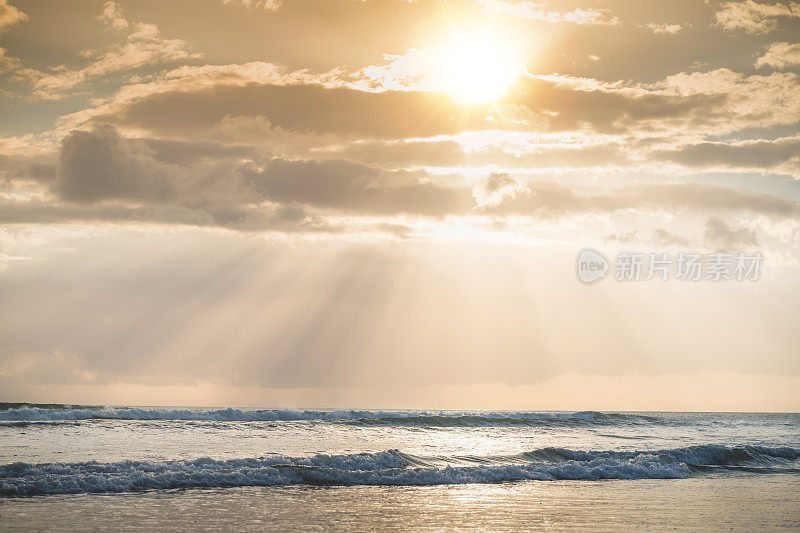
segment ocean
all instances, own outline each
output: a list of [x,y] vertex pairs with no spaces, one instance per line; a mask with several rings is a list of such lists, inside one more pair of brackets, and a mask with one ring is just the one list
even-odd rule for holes
[[149,530],[171,527],[190,529],[372,530],[381,529],[492,529],[606,530],[613,529],[744,530],[800,528],[800,414],[732,413],[451,411],[165,408],[0,404],[0,529]]

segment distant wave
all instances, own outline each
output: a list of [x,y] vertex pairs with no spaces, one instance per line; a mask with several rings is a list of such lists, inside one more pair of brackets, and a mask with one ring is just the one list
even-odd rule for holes
[[377,425],[464,426],[525,425],[610,425],[624,423],[634,424],[656,422],[656,418],[637,414],[605,413],[590,411],[567,413],[539,412],[512,412],[392,411],[360,410],[297,410],[293,409],[245,410],[231,408],[215,410],[158,409],[94,407],[33,407],[16,405],[4,410],[0,409],[0,421],[17,425],[21,422],[91,420],[96,419],[127,420],[222,421],[233,422],[325,420],[349,423]]
[[0,466],[0,495],[8,497],[56,494],[138,491],[156,489],[201,488],[303,484],[324,485],[425,485],[483,483],[529,480],[670,479],[701,475],[708,469],[751,470],[761,472],[796,472],[800,449],[753,446],[733,447],[707,445],[666,450],[621,452],[615,451],[576,451],[557,448],[545,448],[509,457],[479,457],[429,458],[410,455],[397,450],[346,455],[320,455],[304,458],[275,457],[225,460],[202,459],[159,462],[141,461],[28,464],[18,463]]

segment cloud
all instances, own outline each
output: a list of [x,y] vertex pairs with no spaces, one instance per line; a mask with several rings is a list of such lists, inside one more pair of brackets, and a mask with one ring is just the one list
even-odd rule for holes
[[21,60],[17,57],[7,55],[5,48],[0,47],[0,75],[11,83],[0,89],[0,97],[12,94],[10,84],[28,84],[41,75],[38,71],[24,67]]
[[[321,77],[309,75],[306,71],[288,72],[277,64],[255,61],[241,64],[203,65],[198,66],[186,65],[162,72],[147,81],[139,81],[121,86],[112,97],[101,101],[97,105],[59,117],[59,122],[62,128],[74,128],[90,121],[103,121],[102,117],[111,117],[124,114],[129,106],[140,100],[172,94],[193,93],[206,89],[243,87],[255,84],[266,84],[282,86],[292,84],[316,84],[323,86]],[[224,116],[234,116],[236,113],[229,113]]]
[[800,81],[796,72],[778,72],[767,75],[748,75],[727,69],[699,72],[681,72],[652,83],[610,82],[564,75],[541,75],[521,77],[504,98],[492,105],[468,105],[457,102],[444,92],[413,90],[414,84],[385,90],[379,79],[368,79],[365,68],[351,72],[333,71],[317,74],[306,71],[290,71],[272,63],[253,62],[244,64],[185,66],[164,72],[148,82],[125,85],[98,106],[61,117],[63,127],[76,127],[88,121],[109,122],[124,130],[142,132],[152,136],[182,139],[210,138],[209,134],[237,136],[236,130],[260,130],[256,137],[286,146],[286,138],[307,143],[309,136],[336,136],[366,140],[414,139],[482,130],[573,131],[591,130],[606,134],[681,136],[716,135],[751,127],[769,127],[800,122],[800,96],[795,89]]
[[[225,146],[207,142],[192,143],[149,139],[129,139],[122,137],[111,125],[98,125],[91,131],[75,130],[62,141],[57,179],[51,188],[66,205],[53,207],[55,220],[69,217],[95,219],[107,217],[111,220],[152,220],[165,222],[220,225],[245,229],[274,226],[287,221],[287,216],[298,211],[285,210],[282,205],[265,205],[267,199],[244,175],[246,168],[238,162],[249,150],[240,146]],[[47,206],[34,205],[41,218]],[[24,206],[17,206],[17,217],[24,217]],[[105,204],[87,209],[90,204]]]
[[738,170],[743,171],[770,171],[788,174],[800,180],[800,137],[795,136],[770,140],[752,140],[736,142],[705,142],[685,145],[669,150],[656,150],[651,155],[652,160],[669,161],[693,168]]
[[435,216],[467,212],[473,204],[465,191],[427,183],[425,173],[405,171],[382,171],[368,166],[341,160],[316,161],[310,160],[291,161],[277,158],[269,161],[261,171],[244,171],[257,190],[261,191],[272,200],[280,202],[297,202],[323,208],[332,208],[355,214],[411,214]]
[[707,220],[705,228],[705,239],[713,245],[721,247],[721,249],[732,252],[738,252],[758,246],[759,242],[756,234],[753,230],[745,227],[733,228],[720,218],[716,217],[712,217]]
[[143,138],[141,139],[132,139],[131,142],[138,143],[144,143],[151,152],[154,158],[161,162],[185,166],[207,161],[222,160],[222,159],[235,161],[239,160],[246,161],[258,156],[257,152],[252,146],[237,144],[225,144],[209,141],[190,141],[168,140]]
[[722,8],[715,12],[715,24],[728,31],[743,30],[750,34],[768,33],[776,28],[780,18],[800,18],[800,4],[792,2],[786,4],[778,3],[770,4],[757,2],[753,0],[733,1],[723,3]]
[[519,194],[530,193],[530,189],[512,178],[508,174],[500,173],[492,173],[487,177],[478,181],[471,191],[478,207],[491,207],[499,205],[505,198],[513,198]]
[[771,44],[765,53],[756,60],[755,65],[758,68],[766,66],[772,67],[776,69],[780,69],[800,65],[800,43],[777,42]]
[[178,167],[158,162],[150,155],[140,150],[119,135],[113,127],[100,125],[92,131],[74,131],[65,137],[62,144],[58,176],[58,191],[64,199],[79,202],[93,202],[106,199],[143,200],[154,202],[165,202],[176,195],[173,175],[181,171]]
[[122,9],[113,1],[109,1],[104,3],[102,12],[98,19],[110,25],[114,28],[120,30],[127,28],[129,26],[129,22],[124,16]]
[[[232,82],[228,75],[218,80],[205,78],[190,82],[177,77],[166,81],[175,81],[152,91],[143,87],[122,91],[118,100],[74,119],[110,122],[120,127],[149,132],[158,136],[189,137],[205,135],[230,117],[262,117],[271,127],[308,134],[330,134],[366,139],[384,139],[415,138],[491,129],[546,131],[565,131],[589,128],[601,133],[672,133],[679,130],[697,133],[716,133],[750,127],[792,123],[800,120],[800,96],[791,96],[798,81],[794,73],[775,73],[769,76],[748,76],[721,69],[713,72],[675,75],[649,86],[628,87],[560,76],[531,78],[520,82],[498,105],[461,105],[444,93],[415,91],[369,91],[289,80],[285,85],[261,81],[258,74],[242,78],[238,70]],[[187,70],[184,74],[194,77],[196,72]],[[269,70],[265,75],[280,77]]]
[[[301,206],[291,205],[269,204],[217,207],[212,205],[194,208],[176,203],[134,205],[115,202],[107,202],[91,204],[80,204],[72,202],[49,202],[36,199],[25,201],[9,201],[0,196],[0,224],[13,225],[31,225],[83,224],[94,226],[110,223],[124,225],[156,224],[167,226],[218,227],[240,232],[278,232],[283,234],[304,233],[341,233],[345,231],[370,231],[369,224],[344,227],[319,217],[309,215]],[[385,231],[377,227],[379,232]]]
[[60,384],[68,384],[72,385],[93,383],[97,382],[97,374],[87,368],[81,359],[73,355],[68,355],[56,350],[46,353],[22,352],[10,348],[0,349],[0,377],[13,376],[15,382],[29,384],[34,383],[47,385]]
[[489,118],[489,106],[464,107],[456,104],[445,94],[401,91],[371,92],[340,87],[332,88],[314,84],[290,85],[259,84],[251,82],[243,86],[220,85],[204,85],[191,90],[179,90],[146,95],[107,109],[92,119],[112,123],[118,126],[153,132],[161,136],[194,137],[215,127],[231,116],[263,117],[274,127],[305,133],[333,134],[364,138],[399,138],[457,133],[465,129],[487,129],[497,127]]
[[453,140],[401,141],[364,141],[342,145],[331,152],[341,158],[396,168],[423,166],[438,166],[442,167],[459,166],[465,166],[471,164],[472,160],[461,144]]
[[546,139],[538,142],[533,139],[509,146],[502,142],[467,148],[462,143],[454,140],[398,141],[364,141],[343,145],[330,149],[329,153],[345,158],[396,168],[424,166],[429,167],[478,167],[491,166],[507,169],[545,169],[550,168],[560,170],[580,168],[609,167],[622,167],[631,162],[623,146],[617,142],[590,139],[580,142],[568,139]]
[[110,125],[100,125],[90,131],[73,131],[63,141],[55,190],[63,200],[85,205],[110,200],[142,202],[155,206],[176,205],[206,212],[219,224],[229,225],[249,216],[250,206],[269,201],[287,205],[302,204],[357,214],[389,214],[406,213],[435,216],[467,212],[473,204],[468,192],[425,183],[425,172],[387,171],[345,160],[290,160],[274,158],[262,163],[237,162],[244,148],[206,143],[184,143],[157,140],[125,139]]
[[0,185],[12,185],[19,182],[50,182],[55,178],[56,172],[56,166],[51,154],[34,155],[20,154],[15,154],[13,151],[4,153],[0,150]]
[[[393,217],[402,215],[438,219],[449,216],[522,216],[538,219],[634,211],[693,212],[698,213],[743,211],[778,217],[798,218],[798,202],[785,198],[696,183],[667,183],[649,182],[599,190],[493,172],[478,180],[465,183],[463,177],[435,178],[424,170],[390,169],[336,157],[294,159],[257,152],[254,147],[205,141],[181,141],[146,138],[125,138],[111,125],[98,125],[90,130],[74,130],[62,140],[56,178],[52,178],[52,168],[44,164],[38,177],[33,176],[32,164],[21,161],[15,163],[22,178],[37,182],[54,196],[43,194],[28,200],[8,198],[4,203],[4,221],[12,223],[93,220],[125,221],[144,220],[183,224],[214,225],[247,230],[284,228],[289,232],[305,228],[314,232],[331,223],[322,221],[326,217]],[[714,157],[700,153],[698,161],[730,160],[735,164],[738,158],[724,152]],[[686,153],[682,164],[691,164],[692,153]],[[780,148],[793,154],[793,145]]]
[[64,97],[67,91],[88,82],[114,73],[129,72],[148,65],[160,64],[199,57],[199,55],[190,53],[185,42],[180,39],[164,39],[156,25],[138,22],[130,23],[124,18],[121,8],[113,2],[106,2],[99,18],[117,30],[130,30],[123,41],[115,44],[103,51],[91,50],[82,51],[81,55],[91,61],[82,68],[75,69],[62,65],[53,68],[48,72],[39,72],[33,84],[34,94],[38,97],[48,99],[56,99]]
[[516,2],[500,0],[477,0],[487,14],[506,14],[522,20],[536,20],[554,24],[563,23],[569,23],[581,25],[616,25],[621,23],[620,19],[609,14],[608,10],[586,9],[579,8],[566,12],[549,11],[542,8],[543,4],[525,0]]
[[649,29],[654,33],[659,34],[665,34],[674,35],[678,33],[684,28],[679,24],[671,24],[665,23],[663,24],[649,23],[645,26]]
[[604,211],[651,206],[664,209],[697,208],[741,209],[789,215],[797,214],[797,202],[727,188],[688,183],[646,183],[627,186],[606,194],[581,195],[566,186],[544,182],[528,185],[503,174],[495,173],[480,181],[470,190],[432,184],[424,171],[386,170],[346,160],[288,160],[280,157],[267,160],[239,163],[243,148],[205,143],[183,143],[123,138],[112,126],[102,125],[91,131],[74,131],[62,142],[57,190],[65,200],[88,203],[104,200],[136,200],[159,204],[171,202],[212,211],[221,206],[242,206],[269,200],[281,203],[299,203],[357,214],[388,214],[407,213],[432,216],[468,213],[475,204],[491,211],[514,213]]
[[740,190],[728,187],[688,182],[669,182],[665,183],[642,183],[624,187],[615,192],[613,196],[621,202],[626,202],[634,208],[639,201],[643,205],[657,206],[679,210],[685,208],[700,210],[742,210],[776,216],[797,217],[800,212],[800,204],[792,200],[776,196]]
[[[394,169],[429,167],[492,167],[500,171],[527,168],[533,170],[554,169],[560,171],[583,168],[665,173],[664,161],[692,169],[779,173],[800,176],[800,162],[793,156],[797,138],[755,141],[697,142],[698,137],[722,134],[748,127],[769,127],[800,122],[800,97],[794,89],[799,81],[795,73],[774,73],[767,76],[748,76],[725,69],[698,73],[681,73],[652,84],[636,86],[560,76],[530,78],[522,83],[497,106],[463,106],[441,93],[414,91],[369,91],[310,82],[270,65],[262,64],[238,68],[233,66],[178,69],[181,73],[172,72],[160,88],[131,89],[131,94],[102,107],[82,120],[110,122],[122,130],[173,140],[190,139],[194,142],[250,143],[253,150],[239,149],[240,160],[266,154],[292,159],[344,159]],[[484,131],[499,141],[472,147],[458,140],[459,133]],[[532,140],[510,144],[493,130],[521,133],[521,127]],[[563,137],[536,141],[536,135],[559,135]],[[665,170],[674,173],[681,170],[671,166]]]
[[604,239],[607,242],[613,242],[625,244],[632,242],[636,240],[639,234],[639,230],[633,230],[628,232],[622,233],[614,233],[606,236]]
[[624,211],[644,211],[653,210],[677,213],[688,211],[703,213],[711,211],[747,211],[769,216],[797,218],[800,213],[800,206],[798,202],[780,197],[744,191],[732,188],[688,182],[651,182],[637,183],[604,192],[590,192],[572,188],[555,182],[530,182],[531,195],[520,194],[503,200],[500,204],[486,210],[487,213],[524,215],[544,217],[558,217],[586,213],[605,214]]
[[223,0],[223,4],[242,7],[248,9],[257,9],[269,11],[277,11],[281,6],[283,2],[282,0]]
[[690,240],[667,230],[663,228],[655,228],[650,234],[649,238],[642,236],[642,232],[638,229],[623,233],[614,233],[607,236],[603,239],[607,242],[623,244],[629,244],[635,242],[647,242],[649,245],[671,247],[676,246],[690,246]]
[[[399,224],[392,218],[401,215],[418,217],[420,223],[451,217],[470,217],[475,224],[479,215],[491,220],[504,216],[525,217],[530,221],[562,220],[589,214],[606,215],[617,213],[671,213],[680,215],[747,212],[776,218],[798,220],[800,208],[796,202],[778,197],[745,192],[723,187],[695,184],[638,184],[601,193],[572,189],[554,182],[534,182],[516,185],[500,180],[499,191],[507,187],[521,191],[504,195],[500,203],[480,205],[468,189],[444,187],[413,181],[398,185],[382,183],[381,173],[351,178],[347,173],[336,172],[347,166],[344,162],[298,162],[276,161],[262,174],[253,169],[243,173],[253,180],[256,190],[249,202],[225,197],[224,192],[213,188],[164,201],[130,203],[110,202],[79,203],[36,198],[11,200],[0,196],[0,224],[36,224],[130,222],[223,227],[243,231],[318,232],[397,232],[394,228],[403,226],[402,233],[407,234],[407,225]],[[653,241],[679,243],[679,238],[666,233],[653,232]],[[607,239],[625,242],[634,237],[614,235]],[[318,191],[308,190],[310,186],[319,187]]]
[[[769,75],[747,75],[723,68],[709,71],[675,74],[655,83],[646,86],[651,93],[684,97],[701,95],[708,99],[709,106],[705,113],[699,112],[694,116],[688,117],[684,124],[694,132],[713,135],[735,131],[749,127],[767,127],[792,124],[800,121],[800,93],[796,89],[800,81],[800,77],[794,73],[773,73]],[[720,97],[718,101],[711,100],[715,96]]]
[[652,239],[656,244],[664,246],[689,246],[689,240],[676,234],[666,230],[663,228],[656,228],[652,234]]
[[698,125],[707,124],[714,121],[719,109],[725,107],[727,98],[724,94],[706,94],[699,92],[682,95],[644,90],[638,90],[603,84],[595,81],[555,77],[551,79],[534,78],[523,83],[506,98],[508,102],[520,105],[537,114],[538,119],[549,125],[551,129],[560,131],[577,130],[587,126],[600,133],[611,133],[635,130],[638,125],[650,129],[657,128],[670,129],[680,124],[693,123]]
[[28,20],[28,16],[9,3],[8,0],[0,0],[0,32],[14,25],[22,22]]

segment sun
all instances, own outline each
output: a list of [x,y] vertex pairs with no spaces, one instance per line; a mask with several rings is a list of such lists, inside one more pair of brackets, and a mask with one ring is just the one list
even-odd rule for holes
[[443,75],[446,91],[458,100],[469,103],[483,103],[496,100],[504,96],[518,77],[524,73],[525,69],[519,61],[513,47],[499,39],[487,36],[461,38],[444,49],[443,65],[444,69]]

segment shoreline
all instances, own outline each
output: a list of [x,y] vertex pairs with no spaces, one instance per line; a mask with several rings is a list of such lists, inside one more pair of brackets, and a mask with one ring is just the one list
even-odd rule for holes
[[68,523],[70,529],[153,530],[163,528],[205,530],[220,529],[253,530],[266,528],[283,530],[344,529],[353,531],[470,528],[498,530],[539,529],[558,531],[579,528],[586,531],[647,529],[706,530],[757,530],[794,529],[800,526],[800,475],[778,474],[766,476],[735,476],[694,478],[674,480],[536,481],[424,487],[251,487],[220,489],[192,489],[113,494],[89,494],[0,499],[0,515],[6,531],[53,529]]

